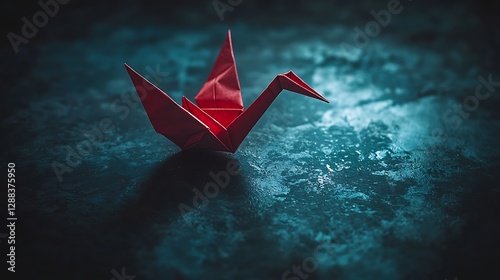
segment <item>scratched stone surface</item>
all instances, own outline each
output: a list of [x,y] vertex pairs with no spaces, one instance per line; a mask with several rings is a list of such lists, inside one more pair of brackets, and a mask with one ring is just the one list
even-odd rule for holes
[[[480,77],[500,81],[497,27],[491,7],[467,2],[457,4],[401,1],[404,9],[363,48],[347,52],[339,45],[343,42],[353,44],[354,26],[363,28],[372,18],[369,11],[387,8],[385,3],[371,1],[306,4],[294,2],[242,3],[220,21],[210,1],[198,5],[119,2],[104,3],[69,3],[15,56],[10,46],[2,47],[2,148],[2,164],[15,161],[17,181],[17,268],[23,279],[133,279],[197,279],[433,279],[473,279],[482,274],[497,279],[500,196],[498,139],[500,135],[499,87],[482,100],[473,99]],[[231,31],[245,107],[249,106],[276,74],[292,70],[329,100],[330,104],[284,91],[255,126],[236,153],[181,152],[169,140],[154,132],[122,63],[127,63],[179,102],[183,95],[193,100],[208,74],[229,27]],[[203,191],[205,184],[216,182],[209,173],[221,173],[234,160],[240,167],[238,175],[228,176],[228,185],[198,208],[194,188]],[[83,144],[104,119],[111,123],[112,131],[95,133],[90,147]],[[69,168],[58,180],[52,164]],[[459,108],[468,96],[470,113]],[[84,149],[78,158],[72,153]],[[437,138],[436,131],[446,134]],[[487,86],[480,92],[486,96]]]

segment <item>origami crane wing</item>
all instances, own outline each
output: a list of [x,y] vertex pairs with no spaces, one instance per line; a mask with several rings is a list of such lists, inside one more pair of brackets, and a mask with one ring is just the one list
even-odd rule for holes
[[201,148],[206,148],[214,150],[227,151],[228,149],[210,130],[208,126],[195,117],[185,109],[179,105],[167,95],[127,65],[126,63],[125,66],[140,97],[149,118],[156,131],[169,139],[182,149],[186,149],[196,145]]
[[225,126],[229,125],[243,110],[243,105],[240,86],[234,56],[230,31],[228,31],[227,37],[220,51],[207,80],[195,98],[197,105],[220,123]]

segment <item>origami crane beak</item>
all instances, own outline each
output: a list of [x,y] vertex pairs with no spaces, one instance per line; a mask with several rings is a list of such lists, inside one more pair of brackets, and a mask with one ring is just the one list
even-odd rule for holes
[[304,95],[329,103],[329,101],[322,96],[313,89],[308,85],[294,73],[290,71],[284,74],[278,75],[281,86],[284,89]]

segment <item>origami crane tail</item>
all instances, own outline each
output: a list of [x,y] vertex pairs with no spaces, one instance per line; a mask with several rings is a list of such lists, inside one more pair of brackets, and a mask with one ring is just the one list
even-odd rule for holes
[[276,76],[268,86],[256,100],[237,118],[229,125],[227,129],[231,138],[233,153],[237,149],[243,140],[257,122],[279,94],[284,89],[311,97],[329,103],[325,98],[315,91],[308,85],[292,72],[290,72]]
[[229,150],[210,132],[208,127],[186,110],[180,106],[167,95],[128,66],[125,64],[126,69],[128,72],[142,102],[148,116],[155,130],[169,139],[182,149],[186,149],[198,145],[202,147],[207,146],[214,150]]

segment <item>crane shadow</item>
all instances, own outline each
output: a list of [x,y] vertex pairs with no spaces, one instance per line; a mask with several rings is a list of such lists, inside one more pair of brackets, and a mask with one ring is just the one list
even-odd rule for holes
[[[178,153],[168,158],[155,167],[142,183],[137,185],[137,194],[128,199],[106,218],[94,226],[92,232],[86,232],[81,235],[95,236],[92,246],[110,253],[99,257],[98,261],[106,264],[106,267],[121,267],[125,263],[130,271],[137,271],[141,268],[134,266],[141,261],[136,251],[154,249],[164,237],[160,228],[169,228],[183,215],[178,206],[182,203],[194,208],[193,199],[196,194],[192,189],[196,189],[203,193],[205,185],[217,183],[211,174],[219,174],[223,179],[223,172],[228,174],[228,163],[232,168],[239,167],[239,162],[229,154],[224,153],[193,150]],[[220,190],[220,197],[214,197],[210,199],[238,199],[241,195],[245,195],[246,184],[242,175],[233,173],[229,177],[226,188]],[[89,273],[109,273],[109,271],[102,271],[96,268],[96,271],[89,271]],[[211,211],[211,204],[202,211]],[[90,251],[86,247],[84,251]]]
[[[219,186],[219,193],[224,192],[225,195],[238,195],[245,190],[245,181],[240,172],[239,162],[230,155],[226,153],[195,150],[188,150],[173,155],[160,164],[144,182],[138,186],[139,193],[137,197],[123,207],[115,217],[120,224],[127,224],[136,226],[156,217],[174,218],[182,213],[178,207],[182,204],[195,208],[201,200],[196,197],[198,190],[202,195],[206,195],[205,185]],[[213,188],[208,191],[214,192]]]

